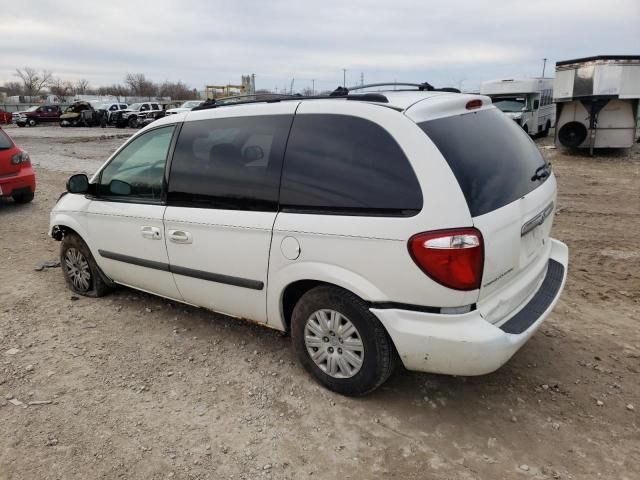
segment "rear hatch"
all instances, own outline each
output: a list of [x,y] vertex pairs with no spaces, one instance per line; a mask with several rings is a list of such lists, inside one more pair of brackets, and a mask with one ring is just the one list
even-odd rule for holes
[[0,178],[18,173],[20,170],[20,164],[14,165],[12,162],[12,158],[19,150],[5,132],[0,128]]
[[475,227],[482,233],[484,248],[484,268],[477,306],[483,317],[492,323],[502,323],[510,318],[538,289],[545,275],[551,248],[549,240],[555,203],[556,183],[549,166],[532,140],[511,120],[495,108],[483,108],[476,111],[429,120],[419,124],[439,149],[451,168],[466,199]]

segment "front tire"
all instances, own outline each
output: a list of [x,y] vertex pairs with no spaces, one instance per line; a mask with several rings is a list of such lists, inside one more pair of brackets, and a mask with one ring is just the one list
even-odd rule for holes
[[303,295],[294,308],[291,322],[292,336],[294,348],[302,364],[309,373],[325,387],[343,395],[358,396],[364,395],[374,390],[384,383],[392,373],[395,363],[395,352],[392,342],[382,324],[369,310],[365,302],[351,292],[332,286],[321,286],[312,289]]
[[27,122],[30,127],[33,127],[37,125],[37,121],[34,119],[29,119]]
[[128,121],[128,125],[129,127],[134,129],[138,128],[138,120],[136,116],[131,116]]
[[64,236],[61,244],[60,261],[66,284],[73,292],[84,296],[93,297],[101,297],[105,295],[110,291],[110,287],[105,281],[89,249],[84,241],[77,234],[69,233]]

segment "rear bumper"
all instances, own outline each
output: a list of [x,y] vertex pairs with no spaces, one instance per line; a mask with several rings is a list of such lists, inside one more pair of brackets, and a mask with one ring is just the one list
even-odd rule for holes
[[514,316],[499,327],[486,321],[477,310],[461,315],[447,315],[392,309],[371,309],[386,328],[406,368],[410,370],[457,375],[480,375],[493,372],[509,360],[537,330],[553,309],[558,300],[566,282],[568,259],[568,248],[562,242],[552,239],[551,253],[546,275],[536,294],[524,304]]
[[35,174],[32,167],[23,167],[17,175],[7,176],[4,177],[0,176],[0,196],[10,196],[16,193],[20,193],[28,191],[35,192],[36,185]]

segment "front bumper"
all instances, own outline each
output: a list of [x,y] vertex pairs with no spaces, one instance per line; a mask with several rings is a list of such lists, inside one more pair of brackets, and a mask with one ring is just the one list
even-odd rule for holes
[[371,309],[385,327],[393,341],[405,367],[410,370],[457,375],[482,375],[495,371],[506,362],[526,343],[552,311],[560,296],[566,281],[568,260],[568,247],[561,242],[551,239],[552,247],[547,273],[537,292],[527,301],[506,321],[499,327],[486,321],[477,309],[462,315],[447,315],[392,309]]
[[19,192],[21,193],[27,191],[35,192],[36,183],[35,174],[32,167],[23,167],[16,175],[0,176],[0,196],[9,196]]

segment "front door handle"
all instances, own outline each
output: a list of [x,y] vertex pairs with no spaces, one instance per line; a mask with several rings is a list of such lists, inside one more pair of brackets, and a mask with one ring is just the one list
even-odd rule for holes
[[186,231],[178,230],[169,230],[168,232],[169,236],[169,240],[174,243],[185,244],[191,244],[193,241],[191,233]]
[[141,229],[141,235],[145,238],[150,239],[157,240],[161,239],[161,232],[159,228],[158,227],[146,226],[142,226]]

